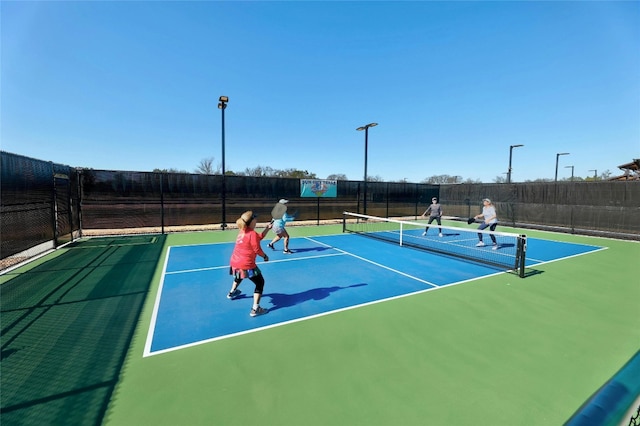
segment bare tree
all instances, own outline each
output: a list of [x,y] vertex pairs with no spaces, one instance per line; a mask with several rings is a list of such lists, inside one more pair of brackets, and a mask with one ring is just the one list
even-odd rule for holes
[[301,170],[289,168],[291,169],[281,170],[277,171],[277,176],[280,177],[293,178],[297,178],[316,179],[317,177],[315,173],[312,173],[306,170]]
[[210,157],[201,160],[198,166],[195,171],[196,173],[209,175],[213,174],[217,174],[221,172],[221,167],[219,166],[215,168],[213,167],[214,161],[214,157]]
[[462,183],[462,176],[453,176],[444,174],[446,175],[435,175],[425,179],[420,183],[439,184],[449,184]]
[[316,174],[310,172],[306,170],[290,169],[274,169],[270,167],[257,166],[253,168],[246,168],[244,172],[240,174],[242,175],[256,177],[270,177],[293,178],[308,178],[313,179],[317,178]]
[[553,182],[553,179],[549,178],[538,178],[533,180],[526,179],[525,182]]
[[183,174],[189,174],[189,172],[185,170],[180,170],[175,168],[163,169],[156,168],[152,170],[155,173],[164,173]]
[[344,174],[331,174],[326,178],[329,180],[348,180],[347,176]]
[[270,177],[275,175],[275,170],[270,167],[257,166],[253,168],[245,168],[244,172],[241,174],[245,176],[258,177]]

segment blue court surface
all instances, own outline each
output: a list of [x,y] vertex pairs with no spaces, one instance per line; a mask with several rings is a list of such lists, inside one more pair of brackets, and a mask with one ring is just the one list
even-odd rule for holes
[[[240,286],[242,294],[232,301],[225,297],[232,284],[228,263],[235,243],[224,243],[170,247],[167,254],[143,356],[153,355],[297,321],[395,298],[432,290],[504,272],[493,267],[379,241],[353,234],[342,234],[308,238],[292,238],[289,245],[296,253],[288,255],[282,253],[282,242],[278,243],[280,250],[272,251],[262,244],[270,258],[270,262],[257,262],[266,280],[261,306],[269,310],[267,314],[257,317],[250,317],[254,284],[246,278]],[[527,267],[601,250],[602,247],[528,238]]]

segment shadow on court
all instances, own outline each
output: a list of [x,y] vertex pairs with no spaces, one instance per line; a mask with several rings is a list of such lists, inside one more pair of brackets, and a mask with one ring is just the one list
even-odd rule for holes
[[319,247],[301,248],[293,248],[294,253],[314,252],[320,252],[330,250],[333,248],[329,247],[317,246]]
[[443,235],[445,237],[460,236],[460,233],[448,232],[444,232]]
[[2,326],[0,342],[2,358],[2,399],[0,409],[3,424],[101,424],[108,404],[116,385],[143,305],[164,244],[165,236],[138,237],[93,240],[75,243],[64,253],[25,272],[18,270],[3,276],[3,283],[0,287]]
[[544,271],[538,270],[532,268],[526,267],[528,268],[525,268],[524,278],[532,276],[539,275],[544,273]]
[[299,293],[290,294],[276,293],[265,293],[262,297],[267,297],[271,299],[273,307],[269,308],[269,311],[274,311],[279,309],[291,307],[308,301],[315,300],[315,301],[322,300],[328,297],[333,293],[344,289],[364,286],[368,285],[365,282],[344,287],[337,286],[316,288],[307,290]]

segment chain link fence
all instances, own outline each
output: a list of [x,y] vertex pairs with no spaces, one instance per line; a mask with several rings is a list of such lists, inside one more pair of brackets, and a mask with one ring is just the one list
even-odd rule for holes
[[139,233],[160,233],[223,228],[227,224],[234,225],[237,217],[247,210],[252,210],[268,222],[272,206],[281,198],[290,199],[290,212],[298,212],[298,222],[309,223],[340,220],[344,211],[387,217],[419,217],[434,197],[438,197],[443,207],[445,216],[466,218],[480,213],[483,198],[490,198],[496,206],[501,224],[621,238],[640,239],[640,182],[581,182],[441,185],[383,182],[338,181],[337,198],[300,198],[300,179],[286,178],[237,176],[82,169],[26,157],[1,151],[1,179],[0,256],[2,268],[82,236]]
[[500,221],[504,225],[554,230],[589,235],[598,235],[622,238],[640,239],[640,181],[605,181],[603,182],[556,182],[501,184],[476,184],[444,185],[440,186],[441,201],[452,215],[468,217],[481,213],[481,199],[490,198],[496,207]]
[[0,158],[0,258],[3,266],[14,263],[65,243],[78,236],[80,231],[80,202],[76,170],[68,166],[34,159],[9,153],[2,152]]

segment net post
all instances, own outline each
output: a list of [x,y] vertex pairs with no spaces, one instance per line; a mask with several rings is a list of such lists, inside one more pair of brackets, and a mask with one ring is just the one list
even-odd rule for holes
[[342,232],[345,233],[346,231],[346,216],[345,212],[343,212],[342,225]]
[[517,265],[519,272],[519,277],[524,279],[525,275],[525,265],[526,255],[527,239],[526,235],[523,234],[522,233],[518,239],[517,260],[518,264]]

